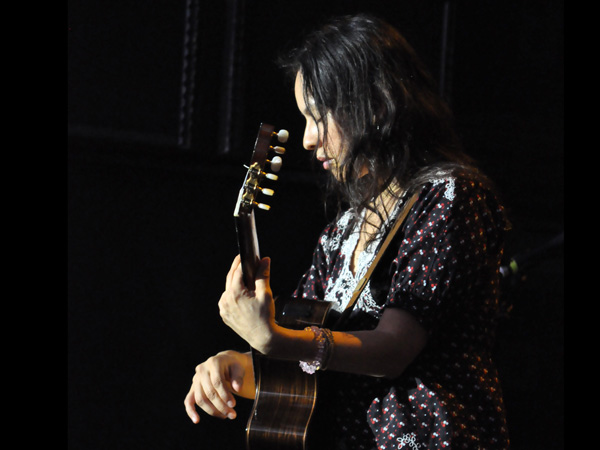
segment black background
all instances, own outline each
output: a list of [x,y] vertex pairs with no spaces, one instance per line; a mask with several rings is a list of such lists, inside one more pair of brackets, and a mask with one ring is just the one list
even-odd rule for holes
[[[68,438],[69,449],[241,449],[249,402],[240,402],[240,417],[233,422],[203,417],[200,425],[191,424],[182,406],[196,364],[219,350],[232,347],[246,350],[244,343],[220,322],[217,305],[226,273],[236,251],[232,211],[260,121],[290,130],[291,138],[271,212],[258,215],[262,254],[273,257],[273,289],[281,294],[291,290],[309,262],[315,239],[327,219],[322,207],[320,185],[301,143],[304,122],[295,109],[292,90],[272,62],[278,52],[330,15],[366,11],[378,13],[399,27],[439,79],[444,78],[444,91],[454,109],[465,146],[500,186],[513,226],[506,257],[529,255],[564,231],[563,162],[563,6],[561,1],[284,1],[123,1],[115,3],[69,0],[68,35]],[[556,248],[505,284],[504,302],[512,309],[498,331],[497,360],[502,377],[514,449],[554,449],[563,447],[564,266],[562,248]],[[237,33],[234,47],[226,45],[234,22]],[[444,34],[444,18],[449,18],[450,34]],[[444,35],[449,52],[441,51]],[[235,75],[227,83],[228,67]]]

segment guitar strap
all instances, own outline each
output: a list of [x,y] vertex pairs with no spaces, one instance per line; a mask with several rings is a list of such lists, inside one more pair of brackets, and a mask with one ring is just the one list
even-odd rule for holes
[[416,201],[419,194],[415,193],[403,206],[400,213],[396,219],[392,228],[387,235],[378,252],[364,276],[359,281],[348,304],[336,322],[332,329],[338,329],[347,319],[350,315],[356,302],[357,301],[387,249],[394,238],[397,232],[401,227],[409,212]]

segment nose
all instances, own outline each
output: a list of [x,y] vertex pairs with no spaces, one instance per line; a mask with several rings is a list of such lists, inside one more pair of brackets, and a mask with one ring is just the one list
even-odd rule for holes
[[319,138],[319,132],[318,127],[314,120],[307,120],[307,122],[303,138],[303,145],[306,150],[313,151],[318,148]]

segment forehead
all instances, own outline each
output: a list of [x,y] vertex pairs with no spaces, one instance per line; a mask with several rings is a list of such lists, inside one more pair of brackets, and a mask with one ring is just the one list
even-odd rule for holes
[[299,71],[296,76],[294,89],[296,100],[299,106],[301,105],[305,106],[304,93],[304,84],[302,75]]
[[296,101],[301,112],[307,113],[309,109],[314,109],[315,105],[314,98],[308,94],[305,96],[308,98],[305,98],[303,75],[299,72],[296,76],[294,89],[295,93]]

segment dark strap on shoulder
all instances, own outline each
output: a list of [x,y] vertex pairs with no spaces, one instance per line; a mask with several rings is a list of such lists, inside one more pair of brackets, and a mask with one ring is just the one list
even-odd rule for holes
[[397,232],[401,227],[412,207],[420,194],[416,193],[403,205],[401,212],[396,219],[392,228],[387,235],[378,252],[364,276],[359,281],[347,306],[338,319],[332,329],[339,329],[341,325],[345,322],[351,313],[357,300],[366,286],[381,259],[384,255],[388,247],[394,238]]

